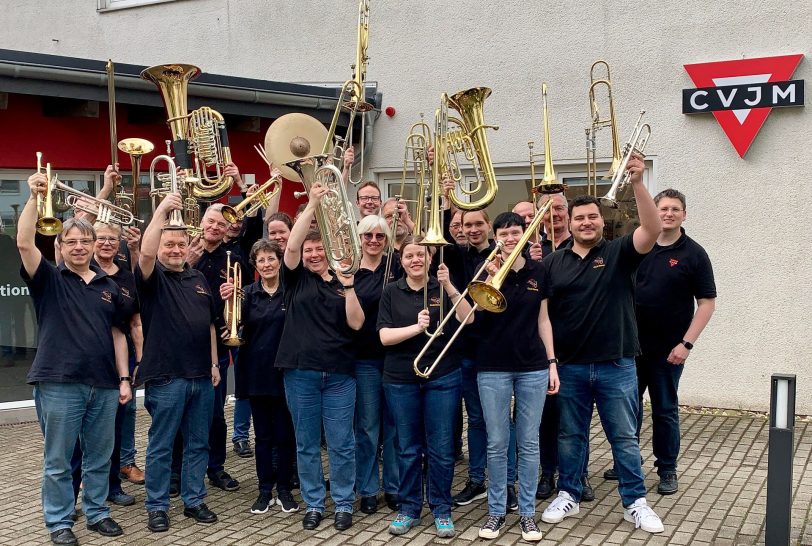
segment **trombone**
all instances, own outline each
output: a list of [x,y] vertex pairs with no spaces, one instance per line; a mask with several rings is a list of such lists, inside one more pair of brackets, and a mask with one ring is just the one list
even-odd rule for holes
[[[477,304],[473,305],[471,311],[464,317],[459,326],[431,365],[423,371],[420,366],[420,361],[436,339],[443,334],[443,329],[455,312],[461,301],[465,298],[469,291],[471,284],[469,284],[435,330],[430,336],[428,340],[413,362],[413,368],[417,376],[427,380],[443,357],[466,325],[466,323],[478,308]],[[474,275],[475,278],[479,277],[486,267],[503,247],[503,243],[498,241],[481,266]]]
[[226,345],[234,347],[242,345],[244,341],[239,335],[239,328],[241,320],[241,306],[244,295],[241,279],[241,268],[238,259],[231,263],[231,251],[227,251],[226,280],[232,279],[234,290],[232,296],[225,302],[224,315],[227,331],[227,335],[222,342]]
[[[603,179],[608,180],[613,178],[619,167],[622,157],[619,140],[613,97],[609,64],[601,59],[591,65],[590,74],[589,99],[592,123],[586,130],[587,172],[587,191],[589,195],[597,196],[597,185],[598,181],[597,166],[597,131],[604,127],[610,127],[611,131],[612,151],[612,161],[609,169]],[[608,116],[602,118],[595,92],[600,88],[605,88],[608,104]],[[606,74],[602,77],[595,76],[597,67],[603,67]]]
[[268,180],[259,187],[256,192],[242,200],[240,203],[234,206],[224,205],[221,210],[223,216],[228,222],[233,223],[241,222],[246,217],[251,216],[261,209],[269,207],[269,201],[281,190],[281,176],[274,176]]
[[[36,231],[42,235],[52,236],[59,234],[62,230],[62,222],[55,216],[54,207],[54,185],[58,176],[51,174],[51,166],[48,162],[45,167],[46,181],[46,188],[45,195],[37,194],[36,199],[36,207],[38,219],[36,223]],[[36,152],[37,162],[37,173],[43,173],[42,160],[42,152]]]
[[641,110],[637,121],[633,130],[632,135],[624,146],[622,158],[617,170],[614,174],[611,186],[607,193],[599,199],[603,205],[615,209],[619,208],[617,200],[617,193],[624,188],[629,181],[631,175],[626,170],[628,162],[633,155],[638,155],[644,158],[644,150],[651,134],[651,130],[649,124],[643,124],[642,119],[646,110]]

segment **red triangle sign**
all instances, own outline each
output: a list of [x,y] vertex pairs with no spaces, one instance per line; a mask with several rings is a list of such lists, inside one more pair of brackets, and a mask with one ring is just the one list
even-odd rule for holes
[[[743,83],[756,83],[788,81],[803,57],[803,54],[690,64],[683,65],[697,88],[713,87]],[[712,112],[718,122],[733,145],[740,157],[744,156],[772,109],[770,107],[736,110],[724,110]]]

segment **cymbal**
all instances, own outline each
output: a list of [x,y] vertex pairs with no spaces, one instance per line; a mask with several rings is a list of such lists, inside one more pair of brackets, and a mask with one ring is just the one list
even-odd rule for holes
[[295,181],[301,181],[300,177],[291,168],[284,166],[287,162],[322,153],[324,144],[327,138],[327,129],[320,121],[313,117],[302,113],[290,113],[277,118],[267,130],[264,144],[267,158],[275,167],[279,168],[284,178]]

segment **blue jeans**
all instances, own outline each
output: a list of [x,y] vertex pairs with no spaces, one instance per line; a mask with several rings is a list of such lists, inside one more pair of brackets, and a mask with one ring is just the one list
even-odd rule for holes
[[152,419],[149,430],[145,469],[146,479],[146,508],[148,512],[157,510],[168,511],[170,506],[169,493],[173,444],[178,433],[182,434],[183,446],[181,481],[181,496],[185,507],[193,508],[203,503],[207,493],[204,481],[209,454],[209,430],[211,425],[214,391],[209,376],[195,379],[174,378],[151,381],[146,386],[145,406]]
[[363,497],[375,496],[381,489],[378,448],[381,442],[381,433],[383,429],[383,480],[385,492],[396,493],[398,484],[397,463],[394,447],[394,431],[392,426],[387,426],[386,411],[387,412],[382,385],[383,361],[371,360],[355,361],[356,393],[355,433],[356,445],[356,492]]
[[640,450],[636,435],[638,404],[637,377],[634,358],[622,358],[614,361],[563,365],[558,369],[561,385],[559,396],[560,420],[559,451],[559,464],[560,472],[559,489],[567,492],[579,503],[582,493],[581,477],[589,442],[589,434],[593,401],[597,409],[604,431],[610,444],[619,480],[618,488],[624,508],[646,495],[646,490],[640,460]]
[[429,506],[435,518],[450,518],[452,505],[451,486],[454,473],[454,426],[455,410],[460,401],[462,384],[461,371],[456,371],[424,383],[400,384],[384,383],[384,390],[387,401],[391,408],[396,427],[398,464],[400,482],[398,494],[401,505],[400,512],[414,518],[420,517],[423,503],[423,484],[422,457],[425,449],[428,462],[428,480],[426,486]]
[[659,357],[649,357],[641,356],[637,358],[637,365],[639,404],[640,409],[637,422],[637,435],[638,441],[643,420],[642,399],[644,392],[648,389],[651,402],[652,426],[652,445],[658,474],[677,470],[677,460],[680,448],[680,424],[678,400],[678,388],[684,365],[674,365],[667,362],[667,354]]
[[478,376],[479,392],[488,432],[488,498],[489,516],[504,516],[506,512],[506,495],[508,455],[510,443],[511,397],[515,397],[515,410],[514,417],[518,454],[519,512],[521,516],[535,516],[535,496],[538,478],[539,454],[539,438],[538,434],[549,378],[549,370],[522,372],[480,372]]
[[101,389],[82,384],[42,382],[36,385],[33,392],[39,423],[44,436],[44,457],[42,487],[42,501],[45,523],[49,532],[74,526],[71,517],[74,508],[74,495],[71,473],[71,458],[79,438],[82,448],[83,509],[89,524],[94,524],[109,516],[110,512],[107,505],[109,466],[114,444],[115,418],[118,405],[119,389]]
[[327,444],[330,478],[330,492],[337,512],[353,512],[354,488],[356,477],[355,454],[355,441],[353,433],[353,422],[356,394],[356,380],[350,375],[309,370],[287,369],[284,374],[285,391],[295,430],[298,470],[300,481],[300,490],[308,511],[324,512],[326,492],[321,460],[321,432],[323,423]]

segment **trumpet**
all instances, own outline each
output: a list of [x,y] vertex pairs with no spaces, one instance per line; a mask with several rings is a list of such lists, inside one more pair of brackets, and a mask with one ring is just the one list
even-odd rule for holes
[[[602,179],[608,180],[612,179],[619,168],[622,157],[620,146],[613,97],[609,64],[601,59],[591,65],[590,74],[589,99],[591,115],[591,125],[586,129],[587,169],[587,194],[597,196],[597,131],[604,127],[610,127],[611,131],[612,153],[612,161],[608,171]],[[595,91],[600,88],[605,88],[608,105],[608,116],[602,118]],[[596,71],[597,67],[605,67],[605,77],[596,77]]]
[[[445,354],[462,331],[468,320],[474,313],[478,309],[478,305],[474,304],[470,312],[464,317],[459,326],[431,365],[424,370],[421,369],[420,362],[425,354],[433,343],[443,333],[443,329],[451,317],[455,315],[456,309],[469,292],[470,285],[461,293],[458,300],[447,313],[444,319],[438,326],[434,333],[430,335],[429,339],[424,346],[413,362],[413,368],[417,376],[428,379]],[[503,247],[503,243],[498,241],[481,266],[474,275],[474,279],[478,278],[485,269]]]
[[[56,181],[56,175],[52,176],[50,163],[47,163],[45,168],[46,180],[46,190],[44,196],[41,194],[37,194],[36,201],[36,209],[38,218],[36,224],[36,231],[42,235],[52,236],[56,235],[62,231],[62,221],[55,217],[54,206],[54,195],[53,188]],[[42,160],[42,152],[36,152],[37,162],[37,173],[43,173]]]
[[111,224],[116,224],[123,227],[134,225],[136,222],[143,223],[141,219],[135,217],[131,211],[127,209],[97,198],[75,189],[61,182],[55,177],[53,189],[61,191],[65,194],[65,201],[66,205],[76,210],[95,216],[96,221]]
[[633,155],[638,155],[644,158],[644,150],[651,134],[651,130],[649,124],[643,124],[642,119],[646,111],[642,109],[632,132],[632,136],[624,146],[622,158],[617,170],[614,174],[611,186],[606,195],[600,198],[602,204],[608,207],[618,209],[617,193],[624,188],[630,179],[630,173],[626,172],[627,163]]
[[258,188],[256,192],[247,197],[238,204],[234,206],[226,205],[222,207],[221,211],[227,222],[234,223],[240,222],[246,217],[251,216],[261,209],[268,207],[270,200],[281,190],[281,177],[277,176],[271,178]]
[[242,288],[241,275],[241,268],[238,260],[231,263],[231,251],[227,251],[227,263],[226,272],[227,280],[231,279],[234,286],[234,290],[232,295],[225,303],[224,315],[227,331],[227,335],[222,342],[228,346],[240,346],[245,342],[239,335],[239,328],[241,320],[241,308],[244,292]]

